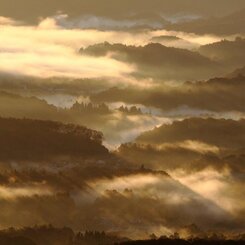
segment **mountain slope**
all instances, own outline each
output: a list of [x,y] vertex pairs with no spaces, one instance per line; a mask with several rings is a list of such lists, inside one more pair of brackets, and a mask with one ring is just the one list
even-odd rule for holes
[[97,156],[104,155],[108,153],[107,149],[102,144],[102,134],[98,132],[81,126],[77,126],[70,124],[65,124],[49,121],[42,121],[26,119],[14,119],[0,118],[0,149],[1,147],[0,159],[9,160],[21,160],[50,159],[64,156],[75,157],[83,157],[96,155]]
[[213,60],[220,62],[225,65],[228,65],[235,68],[243,66],[245,63],[245,57],[244,53],[245,47],[245,39],[240,38],[236,38],[234,41],[222,40],[224,41],[214,43],[207,45],[201,46],[198,50],[199,53],[204,56],[208,57]]
[[236,12],[226,16],[217,18],[210,18],[200,19],[184,23],[182,23],[172,24],[166,27],[166,29],[171,30],[181,31],[194,33],[199,34],[208,34],[225,35],[240,34],[244,34],[245,32],[244,24],[245,20],[245,8],[241,9]]
[[97,57],[109,55],[115,59],[135,65],[138,68],[134,75],[141,77],[151,77],[157,79],[195,79],[207,77],[220,73],[222,69],[217,63],[201,55],[197,52],[193,52],[188,50],[169,47],[156,43],[151,43],[144,46],[129,46],[121,44],[111,44],[106,42],[104,43],[96,44],[80,50],[80,54],[86,55],[97,56]]

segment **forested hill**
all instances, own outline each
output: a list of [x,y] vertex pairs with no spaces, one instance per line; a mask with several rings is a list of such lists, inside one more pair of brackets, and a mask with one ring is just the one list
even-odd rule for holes
[[24,119],[0,118],[0,149],[1,147],[0,159],[9,160],[23,160],[46,159],[63,156],[80,157],[91,156],[95,155],[100,156],[108,153],[107,149],[102,144],[102,140],[103,136],[102,133],[84,127],[71,124],[63,124],[58,122]]

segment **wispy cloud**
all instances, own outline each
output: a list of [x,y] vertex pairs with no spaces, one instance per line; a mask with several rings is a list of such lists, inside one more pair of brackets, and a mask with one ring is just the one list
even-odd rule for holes
[[0,17],[1,32],[0,49],[0,72],[41,77],[63,77],[84,78],[111,77],[115,78],[130,79],[130,76],[125,76],[133,72],[135,68],[125,63],[117,61],[108,56],[99,58],[89,57],[84,55],[78,54],[78,50],[82,47],[86,47],[93,44],[108,41],[112,43],[121,43],[129,45],[143,45],[149,42],[153,36],[162,35],[175,35],[185,39],[194,45],[210,43],[220,39],[217,37],[188,35],[183,33],[163,31],[165,30],[155,32],[149,31],[133,33],[122,31],[101,31],[90,29],[69,29],[61,24],[66,20],[66,15],[61,15],[44,19],[36,26],[25,26],[9,18]]
[[[1,26],[0,57],[0,71],[7,73],[33,76],[46,78],[49,77],[62,77],[85,78],[110,77],[119,78],[126,74],[132,73],[133,69],[131,66],[114,60],[109,57],[94,58],[78,54],[76,49],[79,45],[78,44],[83,45],[83,41],[81,40],[85,34],[84,32],[63,30],[56,27],[52,20],[48,21],[46,20],[38,26],[19,26],[4,24]],[[95,31],[92,33],[86,33],[90,39],[96,38]],[[11,24],[11,19],[7,21]],[[74,45],[76,41],[77,45]]]

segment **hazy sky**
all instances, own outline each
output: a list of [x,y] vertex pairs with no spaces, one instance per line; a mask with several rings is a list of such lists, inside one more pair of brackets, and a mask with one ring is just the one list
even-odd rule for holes
[[210,16],[225,15],[241,9],[245,7],[245,2],[242,0],[154,0],[150,1],[146,0],[126,0],[122,1],[116,0],[72,0],[68,1],[64,0],[44,0],[40,1],[36,0],[1,0],[0,3],[1,15],[15,18],[26,21],[36,21],[40,18],[54,15],[59,11],[60,11],[74,17],[74,16],[78,17],[82,15],[99,15],[114,18],[121,18],[135,14],[142,14],[153,13],[166,15],[171,14],[171,15],[182,14],[190,14]]

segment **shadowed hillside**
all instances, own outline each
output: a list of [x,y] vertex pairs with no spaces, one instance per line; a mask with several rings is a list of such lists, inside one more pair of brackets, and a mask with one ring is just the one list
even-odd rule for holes
[[[139,136],[135,142],[124,144],[120,146],[117,152],[120,156],[133,164],[139,162],[151,168],[165,169],[166,171],[178,169],[183,169],[188,172],[201,171],[207,168],[217,169],[218,171],[222,171],[227,167],[234,172],[238,172],[243,176],[244,168],[242,163],[245,159],[244,150],[245,138],[243,137],[245,130],[245,120],[238,121],[221,119],[222,120],[214,119],[189,118],[182,121],[176,121],[171,124],[162,126],[151,131],[146,132]],[[239,178],[238,176],[234,176],[234,179]]]
[[188,22],[184,23],[180,23],[174,24],[168,26],[167,29],[194,33],[201,34],[209,34],[226,35],[244,33],[245,32],[243,22],[244,24],[245,18],[245,8],[242,9],[237,11],[236,12],[226,16],[217,18],[214,17],[201,19]]
[[157,143],[170,143],[182,141],[187,140],[197,140],[213,145],[217,145],[220,147],[239,148],[245,144],[245,120],[236,121],[232,120],[226,120],[224,119],[218,120],[210,118],[209,119],[195,118],[190,118],[182,121],[176,121],[172,124],[168,125],[164,125],[151,131],[145,133],[138,137],[137,140],[138,142]]
[[[138,69],[135,73],[136,76],[143,77],[152,77],[158,79],[184,79],[205,78],[218,74],[222,71],[222,67],[208,58],[203,56],[198,53],[183,49],[167,47],[158,43],[153,43],[143,46],[129,46],[121,44],[112,44],[105,42],[106,43],[96,44],[85,49],[81,49],[79,53],[94,56],[103,56],[110,54],[113,58],[136,65]],[[178,73],[175,72],[177,68]]]
[[202,46],[198,49],[198,52],[203,55],[209,58],[218,62],[222,62],[224,65],[228,65],[235,68],[242,66],[245,64],[245,57],[244,53],[245,45],[245,39],[237,37],[234,41],[223,40],[223,41],[218,42]]
[[188,106],[189,108],[207,110],[219,112],[230,111],[239,111],[244,112],[245,108],[244,106],[245,100],[244,92],[245,86],[245,77],[241,75],[230,78],[214,78],[207,81],[199,82],[186,82],[181,86],[173,86],[165,85],[150,89],[112,88],[93,95],[91,97],[93,101],[98,103],[105,102],[117,102],[122,101],[133,104],[136,103],[142,104],[146,106],[151,106],[159,108],[166,111],[175,109],[182,106]]
[[72,125],[71,124],[67,125],[61,123],[48,121],[41,121],[25,119],[8,119],[0,118],[0,146],[1,150],[0,159],[12,160],[43,159],[62,156],[69,156],[78,157],[107,154],[106,148],[101,145],[102,141],[102,134],[96,131],[91,130],[84,127]]

